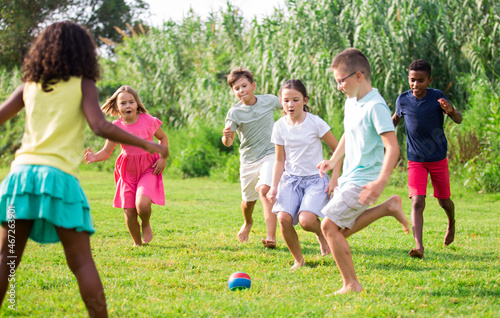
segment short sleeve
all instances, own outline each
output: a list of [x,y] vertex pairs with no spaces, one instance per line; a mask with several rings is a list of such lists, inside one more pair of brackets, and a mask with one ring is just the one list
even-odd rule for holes
[[161,121],[157,118],[149,115],[148,117],[149,123],[149,133],[152,135],[154,135],[159,128],[161,127],[162,123],[162,121]]
[[404,116],[402,112],[401,101],[402,97],[402,93],[401,95],[399,95],[396,101],[396,107],[395,112],[398,117],[401,118]]
[[282,119],[281,119],[277,121],[276,121],[273,127],[271,138],[271,142],[277,145],[284,145],[284,141],[282,135],[281,129],[280,128],[282,124]]
[[373,105],[371,112],[371,116],[373,124],[375,129],[379,135],[383,133],[391,131],[395,131],[394,124],[391,117],[390,111],[387,105],[379,103]]
[[319,138],[323,138],[323,137],[327,132],[331,130],[331,128],[323,119],[318,116],[316,118],[316,126]]

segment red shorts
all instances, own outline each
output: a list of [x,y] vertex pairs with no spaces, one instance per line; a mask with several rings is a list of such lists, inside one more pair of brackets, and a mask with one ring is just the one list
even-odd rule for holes
[[408,161],[408,176],[409,196],[410,198],[416,195],[426,195],[428,176],[430,173],[432,185],[434,190],[434,196],[438,199],[449,199],[451,195],[449,173],[447,158],[443,159],[444,160],[433,162],[422,162]]

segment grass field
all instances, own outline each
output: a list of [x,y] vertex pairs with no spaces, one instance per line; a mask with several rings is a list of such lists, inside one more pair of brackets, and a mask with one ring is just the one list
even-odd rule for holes
[[[122,210],[111,207],[114,190],[112,173],[84,171],[81,176],[81,182],[91,204],[93,220],[96,230],[91,240],[95,260],[105,288],[110,317],[334,317],[338,316],[361,317],[500,317],[500,228],[498,224],[500,213],[500,194],[480,194],[464,191],[457,182],[451,187],[457,211],[457,235],[454,243],[446,248],[441,247],[447,222],[445,215],[431,196],[427,201],[424,229],[425,260],[411,259],[407,254],[413,243],[411,234],[405,235],[395,219],[382,219],[349,239],[358,276],[365,290],[361,293],[338,296],[332,295],[343,283],[332,256],[322,257],[313,234],[297,229],[306,261],[306,267],[290,272],[293,259],[280,236],[277,250],[265,250],[259,241],[265,234],[261,205],[257,205],[254,227],[249,242],[243,245],[235,238],[241,224],[239,184],[209,179],[165,180],[167,205],[153,207],[152,221],[155,238],[148,246],[132,249],[132,240],[126,229]],[[30,241],[27,247],[21,265],[16,272],[16,311],[9,310],[5,300],[0,312],[1,316],[36,317],[86,317],[87,313],[80,297],[75,279],[67,266],[61,244],[40,245]],[[252,286],[250,290],[230,292],[226,280],[234,271],[244,271],[252,277]],[[404,186],[389,186],[382,196],[382,200],[395,192],[402,196],[406,213],[409,218],[410,203]],[[6,175],[7,169],[0,170],[0,179]]]

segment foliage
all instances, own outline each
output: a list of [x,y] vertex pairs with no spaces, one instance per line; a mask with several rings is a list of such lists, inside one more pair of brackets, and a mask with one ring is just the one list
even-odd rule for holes
[[[167,21],[161,28],[151,30],[144,35],[125,37],[123,43],[114,46],[115,55],[102,60],[104,73],[99,86],[102,100],[110,96],[120,85],[127,84],[137,89],[149,112],[164,121],[164,125],[173,135],[196,129],[199,125],[215,131],[219,138],[222,124],[229,107],[237,101],[226,83],[226,77],[233,68],[240,65],[254,71],[258,94],[277,94],[282,82],[291,78],[300,78],[308,89],[312,110],[329,123],[335,136],[339,139],[343,132],[343,105],[345,98],[337,89],[329,68],[332,58],[343,49],[352,46],[360,48],[369,58],[372,68],[372,84],[379,89],[392,110],[399,93],[408,89],[407,66],[416,58],[426,58],[433,66],[433,87],[442,90],[462,113],[465,121],[459,126],[447,122],[446,126],[450,147],[451,171],[460,171],[470,187],[492,191],[496,174],[494,158],[498,157],[495,146],[495,132],[499,127],[496,119],[483,126],[474,125],[475,119],[495,117],[491,115],[484,117],[484,109],[493,109],[487,113],[495,114],[498,103],[498,83],[500,79],[500,5],[498,1],[390,0],[379,1],[371,0],[288,0],[284,8],[261,20],[246,21],[240,14],[238,8],[228,3],[227,7],[202,19],[191,12],[180,22]],[[221,171],[236,170],[222,167],[235,159],[235,150],[228,157],[213,143],[200,143],[184,140],[182,158],[205,158],[206,162],[195,169],[187,164],[186,170],[219,175]],[[399,125],[397,135],[404,154],[404,125]],[[478,177],[481,172],[487,173],[485,177]],[[481,108],[486,102],[490,108]],[[220,161],[212,156],[221,156]],[[467,169],[460,168],[467,163]],[[183,165],[177,161],[176,167]]]
[[122,35],[116,32],[115,26],[125,29],[126,23],[135,24],[143,21],[139,18],[148,8],[148,4],[142,0],[133,0],[129,1],[119,0],[44,0],[40,1],[24,0],[0,0],[0,66],[10,69],[21,65],[33,36],[35,36],[43,26],[49,24],[52,20],[70,19],[87,26],[99,45],[103,43],[99,37],[108,38],[113,41],[120,42]]
[[[457,231],[454,243],[448,247],[441,247],[447,218],[435,199],[427,200],[424,230],[427,257],[422,261],[406,255],[414,243],[411,234],[405,235],[394,218],[383,218],[349,238],[357,275],[365,290],[359,294],[336,296],[332,294],[342,286],[341,276],[331,255],[321,256],[315,235],[296,226],[306,263],[305,267],[292,272],[293,258],[280,235],[275,250],[263,249],[261,241],[266,232],[261,203],[255,206],[253,227],[247,244],[240,243],[235,237],[243,221],[240,209],[241,198],[239,184],[204,178],[165,180],[166,206],[153,205],[151,221],[155,237],[149,245],[132,249],[132,242],[124,221],[122,209],[112,208],[114,182],[112,172],[81,172],[81,183],[89,201],[96,233],[91,237],[92,253],[104,286],[110,317],[430,317],[499,317],[500,261],[498,257],[500,230],[498,223],[500,194],[479,194],[466,190],[458,183],[451,184],[457,209]],[[9,302],[5,301],[0,311],[1,317],[87,317],[76,280],[67,265],[61,244],[38,244],[32,241],[27,244],[22,262],[15,272],[17,311],[8,310]],[[249,290],[237,292],[228,291],[228,277],[237,270],[250,274],[252,286]],[[405,187],[388,187],[381,198],[396,194],[406,198]],[[411,200],[403,199],[403,207],[409,219]],[[0,173],[0,179],[8,172],[4,168]]]

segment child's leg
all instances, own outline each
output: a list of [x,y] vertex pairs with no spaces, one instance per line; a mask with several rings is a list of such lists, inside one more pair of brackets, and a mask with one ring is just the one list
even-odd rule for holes
[[332,251],[333,255],[342,277],[343,281],[343,287],[339,290],[334,293],[336,294],[342,294],[354,291],[361,292],[363,289],[357,278],[355,271],[350,248],[346,238],[335,223],[326,217],[323,220],[321,224],[321,228]]
[[293,225],[293,219],[291,215],[285,212],[279,212],[277,217],[279,222],[281,232],[284,239],[295,261],[291,269],[295,269],[304,266],[305,261],[302,254],[298,236]]
[[383,217],[387,216],[391,216],[397,219],[402,226],[405,233],[409,234],[408,222],[404,214],[402,207],[402,200],[398,195],[394,195],[383,203],[377,206],[370,208],[366,210],[356,218],[354,225],[350,229],[346,228],[341,230],[341,231],[346,238],[359,231],[363,229],[375,221]]
[[140,225],[138,221],[137,216],[138,216],[136,208],[124,208],[124,214],[126,222],[127,227],[131,236],[132,236],[134,242],[134,246],[138,246],[142,245],[141,232]]
[[453,201],[450,199],[438,199],[439,204],[445,211],[447,215],[448,219],[448,225],[446,233],[444,239],[444,245],[447,246],[453,242],[454,241],[455,229],[455,207]]
[[423,214],[425,207],[425,195],[416,195],[411,198],[412,201],[411,214],[412,230],[416,246],[415,248],[410,250],[409,255],[413,257],[423,258],[424,254],[423,237],[423,227],[424,219]]
[[136,200],[136,207],[138,214],[141,219],[142,223],[141,225],[143,242],[147,244],[152,240],[153,236],[153,232],[150,223],[151,212],[151,208],[152,200],[148,196],[142,195],[137,195]]
[[299,215],[299,223],[303,229],[307,231],[312,232],[316,234],[320,247],[321,254],[324,256],[331,253],[328,243],[325,238],[321,230],[321,223],[317,216],[313,212],[303,211]]
[[[9,228],[9,222],[2,223],[2,227],[0,236],[1,240],[0,255],[0,307],[2,303],[8,288],[9,283],[8,279],[11,271],[16,269],[19,265],[33,224],[33,220],[15,220],[13,228]],[[14,243],[10,245],[9,240],[11,239],[14,238]],[[8,230],[14,230],[14,232],[10,231]]]
[[259,195],[263,206],[265,222],[266,223],[267,235],[265,239],[266,243],[276,242],[276,232],[277,218],[276,214],[272,212],[273,202],[269,201],[266,196],[270,188],[268,185],[261,185],[259,188]]
[[91,253],[89,234],[86,232],[78,232],[73,229],[68,229],[56,227],[57,232],[63,246],[68,264],[71,270],[77,279],[81,296],[86,306],[90,317],[108,317],[107,312],[107,308],[104,290]]
[[254,207],[257,201],[242,201],[241,204],[242,213],[244,218],[244,223],[240,229],[240,230],[237,236],[240,242],[247,242],[248,240],[249,234],[253,224],[253,216],[252,218]]

